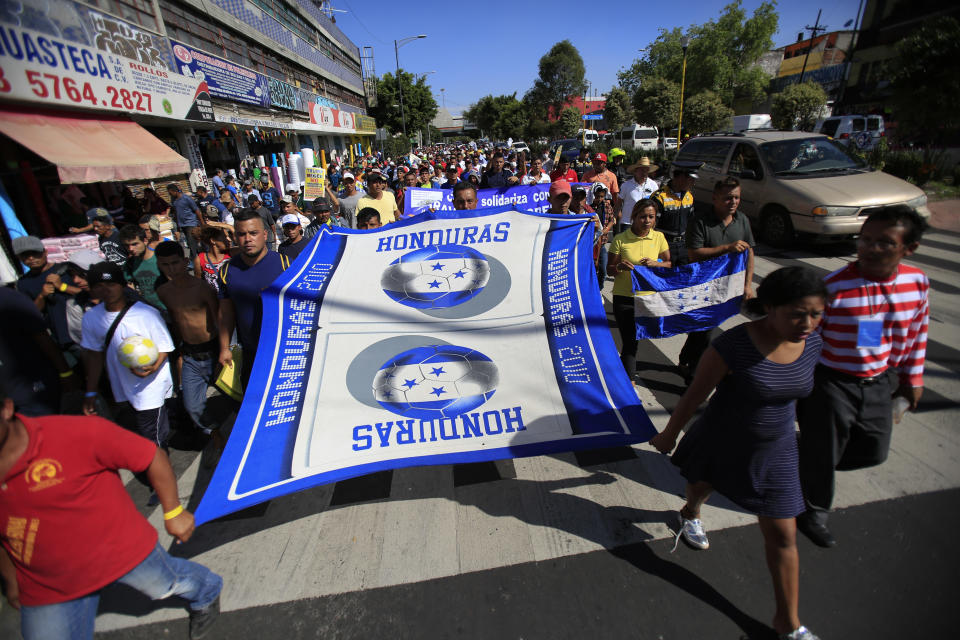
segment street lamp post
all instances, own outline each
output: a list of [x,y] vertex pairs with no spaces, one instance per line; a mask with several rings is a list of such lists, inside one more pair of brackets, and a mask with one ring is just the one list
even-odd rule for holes
[[678,124],[677,147],[675,154],[676,156],[679,152],[682,138],[682,124],[685,82],[686,57],[690,39],[686,36],[682,36],[680,42],[683,51],[682,64],[682,72],[681,89],[679,111]]
[[396,72],[397,72],[396,76],[401,112],[403,134],[405,139],[407,137],[405,125],[405,115],[403,105],[402,88],[402,84],[400,76],[399,57],[398,51],[401,46],[417,39],[422,39],[428,37],[424,34],[412,36],[393,41],[395,45]]

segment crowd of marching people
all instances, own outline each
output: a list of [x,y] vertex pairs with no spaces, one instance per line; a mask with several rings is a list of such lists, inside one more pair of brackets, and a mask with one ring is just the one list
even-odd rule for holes
[[[105,204],[82,200],[82,213],[64,224],[71,234],[95,233],[99,250],[74,251],[66,262],[51,263],[42,239],[32,236],[14,237],[12,247],[24,271],[12,288],[0,288],[0,355],[4,401],[0,418],[0,479],[23,470],[18,459],[40,432],[55,432],[49,416],[64,413],[111,417],[145,440],[123,437],[106,422],[70,422],[74,434],[44,443],[65,457],[82,455],[78,437],[94,443],[111,462],[135,470],[152,489],[151,504],[162,504],[167,531],[184,541],[191,535],[193,518],[180,506],[166,454],[172,430],[212,444],[211,464],[225,443],[219,428],[224,416],[211,409],[208,397],[223,368],[234,368],[242,386],[249,380],[260,335],[260,293],[290,265],[324,226],[372,230],[413,215],[404,204],[408,188],[450,189],[455,210],[477,209],[477,189],[548,184],[549,213],[592,215],[599,287],[612,279],[612,312],[621,335],[621,361],[629,377],[636,377],[638,345],[634,314],[635,292],[630,274],[635,267],[676,268],[726,255],[748,254],[742,294],[752,320],[725,332],[699,331],[688,334],[676,368],[688,387],[665,428],[650,444],[672,458],[687,482],[686,501],[678,514],[677,537],[698,550],[710,546],[699,510],[713,490],[758,515],[776,600],[775,631],[792,640],[815,638],[799,620],[797,527],[820,547],[837,543],[826,524],[834,493],[836,471],[880,464],[889,450],[894,406],[915,409],[921,397],[929,287],[925,274],[902,263],[919,244],[924,224],[914,210],[897,206],[870,215],[858,239],[856,261],[823,280],[801,267],[780,268],[754,289],[752,230],[739,208],[742,186],[731,176],[714,184],[712,202],[695,202],[691,192],[699,166],[677,162],[662,168],[643,157],[627,166],[623,150],[591,154],[584,148],[577,160],[509,152],[472,144],[426,147],[399,159],[372,153],[353,162],[335,160],[327,166],[324,195],[306,202],[301,184],[274,185],[265,168],[247,164],[240,172],[215,170],[209,183],[186,194],[177,183],[146,190],[140,199],[126,191]],[[8,599],[23,605],[26,637],[54,637],[46,589],[30,582],[63,581],[59,564],[30,567],[8,533],[1,532],[7,552],[0,552],[0,567]],[[191,637],[202,637],[218,612],[221,579],[194,562],[175,561],[175,591],[191,603]],[[95,569],[73,562],[61,602],[78,598],[118,578],[134,585],[156,585],[159,578],[131,578],[121,560]],[[121,521],[130,521],[127,543],[111,542],[163,565],[165,553],[117,496],[109,498]],[[140,347],[133,338],[144,338],[155,355],[145,364],[124,364],[120,352]],[[704,401],[708,408],[677,444],[684,427]],[[90,536],[98,527],[74,513]],[[92,635],[93,618],[87,602],[84,622]]]

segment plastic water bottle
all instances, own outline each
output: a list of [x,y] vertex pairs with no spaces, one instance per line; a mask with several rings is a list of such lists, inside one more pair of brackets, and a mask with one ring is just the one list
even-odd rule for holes
[[899,424],[908,408],[910,403],[907,399],[901,396],[897,396],[893,401],[892,406],[893,421],[895,424]]

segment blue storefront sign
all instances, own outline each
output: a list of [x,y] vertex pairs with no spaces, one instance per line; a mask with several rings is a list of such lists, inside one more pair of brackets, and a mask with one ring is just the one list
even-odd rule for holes
[[270,90],[268,78],[264,75],[171,39],[172,52],[177,69],[184,75],[192,76],[206,81],[210,95],[238,102],[266,107],[271,106]]

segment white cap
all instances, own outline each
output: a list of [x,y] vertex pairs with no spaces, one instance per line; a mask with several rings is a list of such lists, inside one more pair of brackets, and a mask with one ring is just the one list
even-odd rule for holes
[[351,179],[355,180],[355,176],[352,173],[348,172],[344,172],[342,175],[341,180]]
[[289,195],[285,195],[281,197],[282,202],[293,203],[293,197]]
[[292,183],[290,183],[286,185],[285,191],[288,192],[292,191],[299,192],[299,187]]
[[292,224],[301,225],[301,222],[299,216],[295,214],[286,214],[280,218],[280,222],[281,226],[288,224]]

